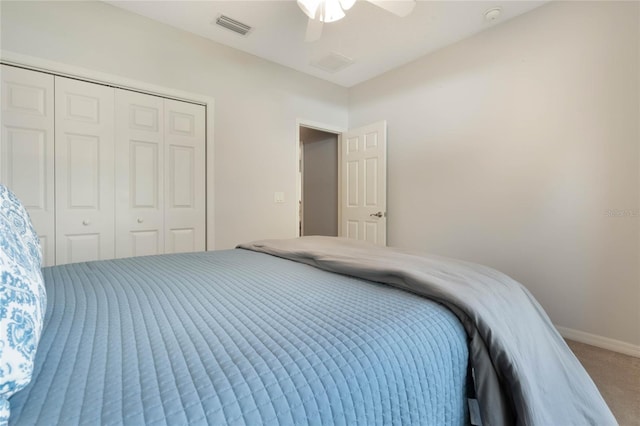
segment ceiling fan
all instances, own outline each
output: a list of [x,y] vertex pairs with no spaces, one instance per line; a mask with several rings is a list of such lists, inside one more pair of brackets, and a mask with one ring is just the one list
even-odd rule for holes
[[[297,0],[298,5],[309,18],[306,32],[305,41],[309,42],[318,40],[321,36],[324,22],[335,22],[345,17],[345,12],[355,4],[356,0]],[[415,0],[365,0],[383,9],[400,17],[408,16],[412,11],[415,5]]]

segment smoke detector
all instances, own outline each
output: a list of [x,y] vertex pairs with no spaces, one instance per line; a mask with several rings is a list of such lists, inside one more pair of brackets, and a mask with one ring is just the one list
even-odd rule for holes
[[493,22],[497,20],[500,16],[503,10],[499,7],[495,7],[485,11],[484,16],[485,20],[489,22]]

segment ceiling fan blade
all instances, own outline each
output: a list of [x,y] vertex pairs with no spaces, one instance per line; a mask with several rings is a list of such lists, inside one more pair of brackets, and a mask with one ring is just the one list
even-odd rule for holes
[[415,0],[366,0],[371,3],[383,9],[400,17],[404,17],[409,15],[413,10],[416,4]]
[[307,42],[311,42],[316,41],[321,38],[323,26],[323,22],[318,19],[309,19],[307,26],[305,40]]

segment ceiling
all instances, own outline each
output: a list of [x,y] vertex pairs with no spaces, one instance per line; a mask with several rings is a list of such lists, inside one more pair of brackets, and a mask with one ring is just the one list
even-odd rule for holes
[[[466,1],[418,1],[412,13],[408,17],[400,18],[364,0],[358,0],[344,19],[324,25],[321,39],[314,42],[304,42],[307,18],[294,0],[224,1],[156,1],[106,0],[112,5],[150,18],[297,70],[346,87],[350,87],[406,63],[540,6],[547,1],[482,0]],[[354,60],[350,66],[336,72],[330,72],[310,65],[332,54],[337,54]],[[214,24],[220,13],[254,27],[247,36],[242,36]],[[503,13],[493,22],[485,20],[484,12],[495,7],[500,7]]]

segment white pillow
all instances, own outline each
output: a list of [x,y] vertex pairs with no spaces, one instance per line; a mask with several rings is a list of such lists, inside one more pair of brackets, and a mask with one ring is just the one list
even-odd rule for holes
[[26,211],[15,195],[4,186],[0,184],[0,425],[7,424],[10,412],[9,398],[30,383],[37,346],[41,335],[46,305],[46,295],[41,270],[41,256],[39,241]]

